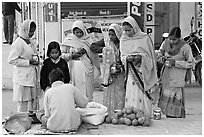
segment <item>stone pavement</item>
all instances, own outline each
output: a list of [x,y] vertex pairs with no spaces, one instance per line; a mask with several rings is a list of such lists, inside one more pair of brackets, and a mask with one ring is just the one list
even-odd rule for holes
[[90,131],[92,135],[202,135],[202,128],[201,119],[194,119],[194,116],[189,117],[188,115],[186,119],[166,119],[163,115],[161,120],[152,120],[152,122],[151,126],[147,127],[139,126],[134,127],[132,126],[120,125],[104,124],[100,125],[98,129],[88,130]]
[[[148,127],[138,126],[134,127],[132,126],[120,125],[122,124],[116,125],[103,123],[103,124],[98,126],[98,129],[92,129],[88,130],[89,134],[94,135],[202,135],[202,95],[201,90],[203,89],[198,89],[200,90],[194,88],[188,87],[186,90],[185,98],[186,98],[185,102],[186,108],[186,118],[184,119],[179,119],[169,118],[167,119],[163,114],[161,119],[160,120],[156,120],[152,119],[152,124]],[[103,92],[95,92],[94,95],[94,100],[98,102],[102,103],[101,100]],[[80,129],[78,134],[80,134],[81,130],[80,132]],[[87,133],[87,132],[85,132],[81,134]]]
[[[152,119],[151,124],[149,127],[137,126],[136,127],[132,126],[128,126],[119,124],[117,125],[102,123],[101,125],[95,126],[88,124],[83,123],[79,128],[75,134],[76,135],[202,135],[202,95],[201,88],[193,88],[189,87],[187,88],[186,89],[185,99],[186,110],[186,114],[187,114],[185,119],[167,118],[166,118],[163,114],[161,119],[160,120],[156,120]],[[101,103],[102,103],[103,96],[103,92],[99,91],[95,91],[94,94],[94,101]],[[42,132],[42,130],[39,125],[32,125],[33,127],[29,132],[28,130],[27,134],[40,133],[45,133],[47,132]],[[37,129],[40,129],[40,130],[37,131]]]
[[2,55],[2,88],[5,89],[12,89],[12,82],[13,66],[11,65],[9,65],[7,59],[8,61],[8,57],[10,49],[11,46],[8,44],[2,44],[1,49],[3,50],[1,51],[2,53],[1,57]]

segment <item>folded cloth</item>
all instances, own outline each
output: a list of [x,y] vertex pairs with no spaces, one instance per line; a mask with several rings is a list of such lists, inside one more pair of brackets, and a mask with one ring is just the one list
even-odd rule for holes
[[32,119],[29,116],[27,112],[19,112],[15,113],[10,116],[9,117],[9,118],[5,120],[4,126],[3,126],[6,130],[7,131],[12,134],[22,134],[31,128]]

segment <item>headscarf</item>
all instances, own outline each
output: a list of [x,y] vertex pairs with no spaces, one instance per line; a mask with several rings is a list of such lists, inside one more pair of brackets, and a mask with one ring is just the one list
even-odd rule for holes
[[32,20],[26,20],[21,24],[19,32],[19,36],[23,38],[23,39],[30,40],[30,37],[28,35],[30,30],[31,24],[31,22],[36,23]]
[[[68,35],[64,43],[66,45],[76,48],[80,48],[81,46],[80,42],[81,43],[85,43],[89,45],[92,43],[91,39],[92,38],[88,37],[88,34],[86,30],[85,23],[84,25],[83,21],[79,20],[77,20],[73,22],[72,29],[72,33]],[[82,30],[83,34],[83,36],[79,38],[75,35],[74,34],[73,30],[75,29],[73,28],[78,28]],[[74,42],[72,42],[70,41],[73,41],[74,39]],[[72,43],[70,45],[70,42]],[[83,47],[86,48],[86,47],[87,46]]]
[[150,89],[158,80],[157,75],[156,64],[155,53],[154,49],[153,44],[150,37],[146,33],[142,32],[137,23],[135,19],[130,16],[126,18],[125,18],[123,22],[128,22],[133,28],[135,32],[136,33],[132,36],[134,37],[128,37],[124,32],[122,35],[120,42],[120,46],[121,56],[126,58],[129,55],[134,55],[137,53],[142,53],[141,69],[144,86],[144,90],[146,91]]
[[122,30],[121,26],[120,26],[117,24],[114,23],[110,25],[108,31],[110,30],[114,30],[115,33],[119,41],[120,39],[122,34]]
[[133,27],[135,34],[134,33],[133,37],[126,36],[128,35],[124,32],[123,33],[121,38],[124,40],[126,39],[130,39],[133,38],[138,39],[142,38],[147,35],[147,34],[141,31],[141,29],[140,29],[138,24],[134,18],[130,16],[126,17],[123,21],[124,22],[122,23],[127,22]]
[[[95,65],[98,69],[100,65],[100,64],[98,55],[93,53],[94,52],[90,51],[90,45],[91,45],[93,41],[92,41],[91,37],[89,37],[87,32],[86,29],[85,25],[82,20],[77,20],[73,22],[72,29],[72,34],[68,35],[68,36],[65,40],[64,44],[71,47],[76,48],[84,48],[86,50],[87,54],[87,57],[89,58],[84,58],[84,56],[81,60],[86,67],[86,72],[87,74],[91,74],[93,71],[93,66],[91,65]],[[83,31],[83,36],[79,38],[73,34],[73,29],[77,27]],[[88,60],[90,60],[91,64],[90,64]]]
[[78,28],[82,30],[83,34],[83,36],[78,39],[83,39],[83,40],[87,39],[87,35],[88,35],[85,25],[83,22],[84,21],[78,20],[77,20],[73,22],[72,29],[72,34],[74,29],[74,28]]

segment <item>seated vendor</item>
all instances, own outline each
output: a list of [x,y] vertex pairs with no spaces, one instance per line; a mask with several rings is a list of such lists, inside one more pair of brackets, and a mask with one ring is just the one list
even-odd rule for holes
[[44,103],[44,112],[42,111],[37,112],[37,117],[43,124],[48,129],[53,132],[66,132],[73,131],[77,130],[81,123],[80,115],[79,112],[77,112],[75,108],[78,107],[83,108],[87,105],[88,101],[88,99],[86,96],[82,95],[78,88],[70,84],[64,84],[63,79],[64,81],[64,76],[62,71],[60,69],[56,69],[52,71],[51,71],[49,75],[50,82],[52,87],[45,92]]

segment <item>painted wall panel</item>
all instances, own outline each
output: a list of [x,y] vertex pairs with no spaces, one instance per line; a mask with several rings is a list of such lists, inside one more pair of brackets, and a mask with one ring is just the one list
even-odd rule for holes
[[180,27],[182,31],[182,37],[184,37],[188,35],[191,31],[191,25],[190,25],[192,17],[196,18],[195,17],[195,2],[181,2],[180,5]]

